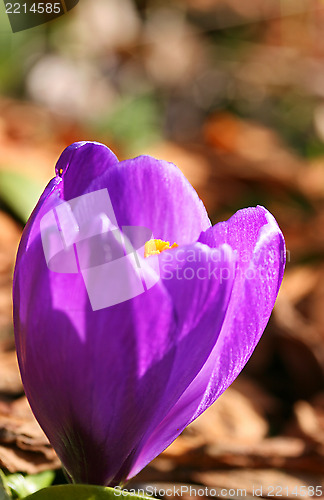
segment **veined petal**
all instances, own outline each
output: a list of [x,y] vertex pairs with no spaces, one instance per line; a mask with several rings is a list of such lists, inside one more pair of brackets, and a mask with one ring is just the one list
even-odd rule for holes
[[[172,442],[182,431],[183,418],[173,420],[164,428],[164,423],[169,414],[173,412],[172,408],[177,402],[186,393],[186,389],[194,379],[206,362],[217,340],[221,330],[230,298],[235,277],[236,258],[230,246],[222,245],[218,248],[210,248],[206,245],[198,243],[164,252],[160,255],[161,269],[161,274],[164,284],[173,300],[177,318],[178,344],[171,375],[161,402],[156,411],[155,418],[151,423],[140,445],[131,470],[128,477],[132,477]],[[192,409],[189,405],[188,411],[184,408],[187,422],[192,416]],[[201,400],[203,389],[199,386],[198,393]]]
[[105,186],[108,190],[119,226],[145,226],[153,232],[154,237],[177,244],[188,244],[197,240],[201,232],[210,227],[210,222],[204,206],[194,189],[183,175],[179,168],[170,163],[147,156],[141,156],[132,160],[126,160],[108,169],[103,176],[92,183],[92,190],[98,189],[98,185]]
[[[173,364],[176,342],[175,325],[172,302],[162,282],[158,281],[152,288],[134,298],[97,311],[93,311],[80,273],[60,273],[48,270],[39,236],[24,254],[15,277],[15,323],[19,363],[26,393],[35,415],[66,468],[76,481],[101,484],[110,483],[144,432],[149,421],[164,392]],[[109,295],[109,289],[100,291]]]
[[[262,207],[240,211],[228,221],[212,228],[204,207],[197,194],[178,168],[172,164],[145,156],[119,163],[115,155],[101,143],[75,143],[64,151],[56,167],[57,174],[45,190],[25,229],[18,253],[14,279],[14,319],[18,358],[25,389],[33,411],[74,481],[102,484],[114,484],[134,475],[161,451],[226,389],[246,363],[266,325],[281,282],[284,265],[284,244],[280,230],[271,215]],[[144,259],[145,242],[155,238],[164,240],[167,250]]]
[[[235,379],[247,362],[256,346],[269,320],[282,281],[285,265],[286,252],[284,239],[280,229],[274,218],[264,207],[259,206],[240,210],[226,222],[218,224],[200,236],[199,240],[205,242],[211,246],[217,246],[220,240],[229,244],[237,252],[238,264],[237,274],[234,284],[231,298],[219,340],[204,370],[211,373],[206,393],[191,421],[195,419],[221,395],[224,391]],[[203,373],[198,375],[205,377]]]
[[[104,223],[93,237],[99,238],[94,249],[91,237],[62,250],[56,240],[49,248],[51,259],[47,261],[41,229],[43,218],[54,221],[58,220],[52,213],[65,206],[60,197],[61,182],[50,187],[42,198],[30,222],[18,254],[14,285],[14,313],[18,358],[26,394],[37,419],[53,445],[66,468],[77,481],[104,484],[110,483],[146,430],[147,424],[162,396],[171,372],[177,339],[172,301],[161,280],[157,279],[155,285],[148,290],[128,300],[94,311],[91,306],[84,271],[89,271],[93,247],[98,260],[97,246],[104,247],[106,236],[111,234],[111,228]],[[99,282],[95,280],[96,294],[110,296],[119,283]],[[79,243],[86,257],[83,270],[81,257],[73,268],[66,266],[67,257],[75,257],[73,250],[79,251]],[[58,227],[44,224],[50,238],[58,234]],[[155,274],[146,261],[142,259],[142,273]],[[87,197],[81,197],[82,211],[87,212]],[[135,259],[127,259],[128,265],[134,266],[134,277],[137,272]],[[56,260],[53,249],[59,249],[62,255]],[[102,276],[105,266],[97,262]],[[97,227],[97,220],[93,220],[91,227]],[[71,227],[72,237],[78,236]],[[121,257],[125,248],[120,248]],[[87,245],[89,252],[84,252]],[[118,237],[115,242],[118,247]]]
[[282,234],[272,215],[262,207],[240,210],[229,221],[218,224],[201,235],[199,240],[213,248],[225,242],[233,248],[237,256],[237,269],[233,287],[222,328],[209,357],[199,373],[174,405],[149,436],[129,476],[135,475],[141,468],[153,458],[152,450],[161,451],[167,446],[181,433],[184,428],[210,406],[234,380],[247,362],[260,338],[269,319],[282,279],[285,262],[285,248]]

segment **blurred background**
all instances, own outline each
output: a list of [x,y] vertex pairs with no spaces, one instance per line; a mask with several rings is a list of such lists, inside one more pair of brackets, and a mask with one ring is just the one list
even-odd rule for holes
[[[211,409],[189,427],[176,442],[138,476],[136,482],[200,484],[208,487],[243,488],[251,495],[253,487],[263,486],[263,497],[271,494],[270,486],[288,488],[283,496],[297,498],[315,496],[311,488],[324,483],[324,186],[324,0],[81,0],[76,7],[59,19],[35,28],[13,34],[2,2],[0,6],[0,465],[5,473],[33,474],[60,467],[58,461],[28,409],[17,370],[13,339],[11,292],[12,274],[16,250],[23,226],[48,180],[54,175],[54,165],[62,150],[75,140],[95,140],[106,143],[122,159],[145,153],[177,163],[203,199],[213,222],[225,220],[240,208],[261,204],[273,213],[285,235],[288,252],[287,271],[275,309],[264,336],[242,375]],[[59,470],[49,478],[58,482],[64,480]],[[307,494],[300,487],[307,485]]]

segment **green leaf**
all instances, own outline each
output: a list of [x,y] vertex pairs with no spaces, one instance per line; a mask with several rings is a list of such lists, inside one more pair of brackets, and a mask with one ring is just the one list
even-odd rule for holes
[[126,500],[143,500],[143,498],[149,498],[139,495],[133,494],[124,490],[107,487],[87,485],[71,485],[63,485],[55,486],[41,490],[34,494],[26,498],[26,500],[119,500],[117,499]]
[[12,497],[10,493],[9,489],[6,484],[6,477],[2,470],[0,470],[0,500],[10,500]]
[[15,493],[18,498],[24,498],[29,495],[39,490],[48,486],[53,482],[55,475],[55,471],[46,471],[34,475],[24,476],[18,473],[9,475],[5,477],[5,481],[10,490]]
[[16,172],[12,172],[7,170],[0,170],[0,199],[5,202],[8,207],[21,219],[26,222],[38,200],[42,192],[43,188],[41,184],[30,178],[22,175]]

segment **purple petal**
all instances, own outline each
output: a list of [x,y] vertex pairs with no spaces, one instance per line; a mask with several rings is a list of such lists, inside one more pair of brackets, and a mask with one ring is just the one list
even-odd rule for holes
[[[218,224],[200,236],[199,240],[216,247],[220,241],[226,242],[237,252],[238,262],[237,276],[220,338],[210,361],[212,373],[206,393],[196,413],[191,420],[196,418],[221,395],[224,391],[235,379],[247,362],[256,346],[268,322],[277,297],[284,273],[286,252],[284,238],[274,218],[264,207],[260,206],[239,211],[226,222]],[[211,368],[206,365],[206,372]],[[215,359],[217,365],[212,365]]]
[[[129,469],[127,462],[157,418],[166,413],[202,367],[214,344],[221,327],[232,285],[234,266],[231,250],[225,248],[221,259],[211,263],[214,268],[227,267],[232,278],[221,284],[218,280],[192,280],[188,283],[177,279],[166,280],[162,265],[162,280],[145,294],[118,305],[95,312],[91,310],[79,273],[70,275],[48,272],[40,242],[35,239],[32,246],[19,259],[20,264],[15,281],[15,304],[20,304],[20,317],[15,308],[18,356],[26,393],[37,418],[67,469],[77,481],[104,484],[124,479]],[[218,253],[204,245],[196,245],[204,256]],[[38,273],[29,273],[36,264]],[[209,320],[214,320],[213,328],[208,328]],[[34,276],[26,283],[23,279],[27,276]],[[205,342],[200,342],[202,330]],[[184,272],[185,260],[179,275]],[[196,271],[199,264],[190,266]],[[177,256],[174,250],[174,263]],[[172,304],[175,299],[175,312]]]
[[[217,249],[212,249],[207,246],[197,243],[192,245],[165,252],[160,256],[163,282],[173,300],[178,321],[178,345],[171,375],[163,398],[157,410],[155,419],[151,423],[138,449],[138,454],[128,477],[133,476],[175,439],[182,430],[181,426],[183,417],[172,421],[167,428],[161,431],[161,421],[172,412],[172,408],[186,393],[185,389],[196,376],[207,360],[217,340],[222,328],[235,277],[236,258],[229,245],[222,245]],[[191,419],[192,409],[189,405],[189,412],[185,420]],[[203,395],[199,386],[198,393],[200,400]]]
[[91,191],[89,187],[92,181],[96,179],[110,167],[118,163],[118,159],[109,148],[102,144],[95,142],[84,142],[76,142],[66,148],[62,153],[55,167],[56,177],[51,180],[45,189],[24,230],[22,240],[20,245],[22,254],[22,246],[26,250],[28,246],[33,240],[33,233],[38,235],[39,231],[39,224],[34,224],[37,216],[39,222],[41,217],[52,208],[63,202],[64,200],[68,201]]
[[179,244],[188,244],[197,240],[201,232],[210,227],[210,222],[203,204],[194,189],[176,166],[168,162],[157,160],[148,156],[141,156],[132,160],[123,161],[119,164],[108,169],[103,176],[92,183],[92,190],[101,188],[105,186],[108,190],[119,226],[145,226],[151,230],[155,238]]
[[26,393],[35,415],[54,447],[66,468],[76,481],[103,484],[109,483],[121,467],[137,441],[145,431],[147,423],[164,392],[173,362],[176,339],[172,303],[161,282],[138,297],[105,309],[93,312],[80,274],[55,273],[48,270],[39,237],[19,259],[19,269],[16,274],[14,291],[15,303],[15,322],[19,363]]
[[63,178],[63,194],[64,200],[68,201],[81,195],[91,191],[89,188],[92,181],[94,181],[113,165],[118,164],[118,159],[108,147],[102,144],[95,142],[79,142],[71,145],[64,150],[59,159],[56,166],[56,174]]
[[282,234],[271,214],[262,207],[240,210],[229,221],[218,224],[201,235],[198,240],[214,248],[225,242],[237,252],[238,266],[232,293],[221,332],[209,357],[201,371],[169,412],[146,440],[139,456],[128,477],[134,475],[157,454],[168,446],[183,429],[211,405],[235,379],[247,362],[260,338],[269,319],[282,279],[285,262],[285,248]]
[[[81,275],[75,272],[68,274],[59,269],[56,273],[49,269],[46,262],[40,232],[40,221],[51,211],[63,207],[63,193],[66,171],[62,179],[56,176],[45,190],[25,230],[17,259],[14,286],[14,310],[18,357],[26,393],[37,418],[68,471],[79,481],[107,484],[119,473],[123,479],[129,470],[125,464],[144,435],[164,396],[179,341],[190,346],[189,335],[198,335],[188,329],[181,339],[170,295],[161,281],[146,293],[127,302],[94,312],[91,308]],[[178,389],[182,393],[204,363],[214,342],[210,341],[195,355],[195,363],[184,372]],[[223,311],[229,295],[228,291],[218,300]],[[85,215],[90,211],[85,204],[82,211]],[[63,254],[61,261],[63,268],[67,260]],[[120,175],[117,169],[114,175]],[[148,259],[146,266],[150,268]]]
[[[76,143],[64,151],[57,165],[57,177],[50,182],[26,226],[18,254],[14,280],[14,314],[18,357],[25,389],[33,410],[65,466],[76,481],[103,484],[118,482],[132,476],[176,438],[185,426],[209,406],[231,383],[249,358],[267,323],[282,279],[284,250],[282,235],[272,216],[262,207],[240,211],[228,221],[212,228],[205,210],[195,191],[174,165],[147,156],[119,163],[109,149],[97,143]],[[137,276],[139,266],[147,286],[154,285],[143,293],[123,302],[93,310],[88,285],[95,283],[100,304],[114,294],[119,285],[116,281],[108,287],[103,269],[99,266],[95,279],[86,273],[104,252],[97,253],[96,246],[104,247],[117,225],[130,231],[139,226],[152,230],[154,237],[183,245],[160,255],[136,262],[130,258],[130,271]],[[120,257],[123,250],[118,236],[109,240]],[[71,242],[63,245],[57,233]],[[49,253],[42,248],[49,243]],[[162,271],[159,279],[157,263]],[[74,199],[70,205],[63,202]]]
[[111,481],[146,428],[146,423],[163,393],[171,369],[176,341],[172,302],[161,281],[145,293],[131,300],[96,312],[92,311],[81,273],[50,272],[46,262],[40,232],[40,220],[51,210],[62,206],[61,194],[63,182],[58,178],[52,181],[41,198],[26,228],[18,254],[14,282],[14,312],[17,349],[20,367],[26,393],[37,418],[68,471],[79,481],[106,484]]

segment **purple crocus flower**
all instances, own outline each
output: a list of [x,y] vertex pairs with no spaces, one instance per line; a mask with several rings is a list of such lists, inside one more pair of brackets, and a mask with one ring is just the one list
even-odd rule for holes
[[[131,478],[171,443],[184,428],[212,404],[236,378],[250,357],[268,322],[283,277],[285,249],[283,235],[272,215],[263,207],[247,208],[238,212],[228,220],[212,227],[203,204],[192,187],[175,165],[146,156],[120,162],[108,148],[98,143],[82,142],[71,145],[63,152],[56,167],[56,176],[47,186],[25,228],[18,253],[14,279],[14,323],[19,364],[27,398],[36,417],[72,479],[77,482],[113,485]],[[103,241],[108,228],[139,227],[149,228],[155,238],[145,243],[145,254],[138,257],[143,274],[152,278],[154,284],[140,294],[106,307],[92,307],[84,275],[79,269],[72,271],[67,263],[71,257],[68,246],[59,255],[53,268],[46,257],[41,227],[48,214],[55,212],[57,217],[65,202],[76,198],[84,200],[80,217],[86,221],[92,211],[91,193],[108,191],[116,221],[90,220],[85,233]],[[59,230],[71,237],[71,249],[80,228],[69,225],[64,218]],[[115,287],[101,284],[99,298],[109,298]],[[91,254],[91,244],[84,243],[85,251]]]

